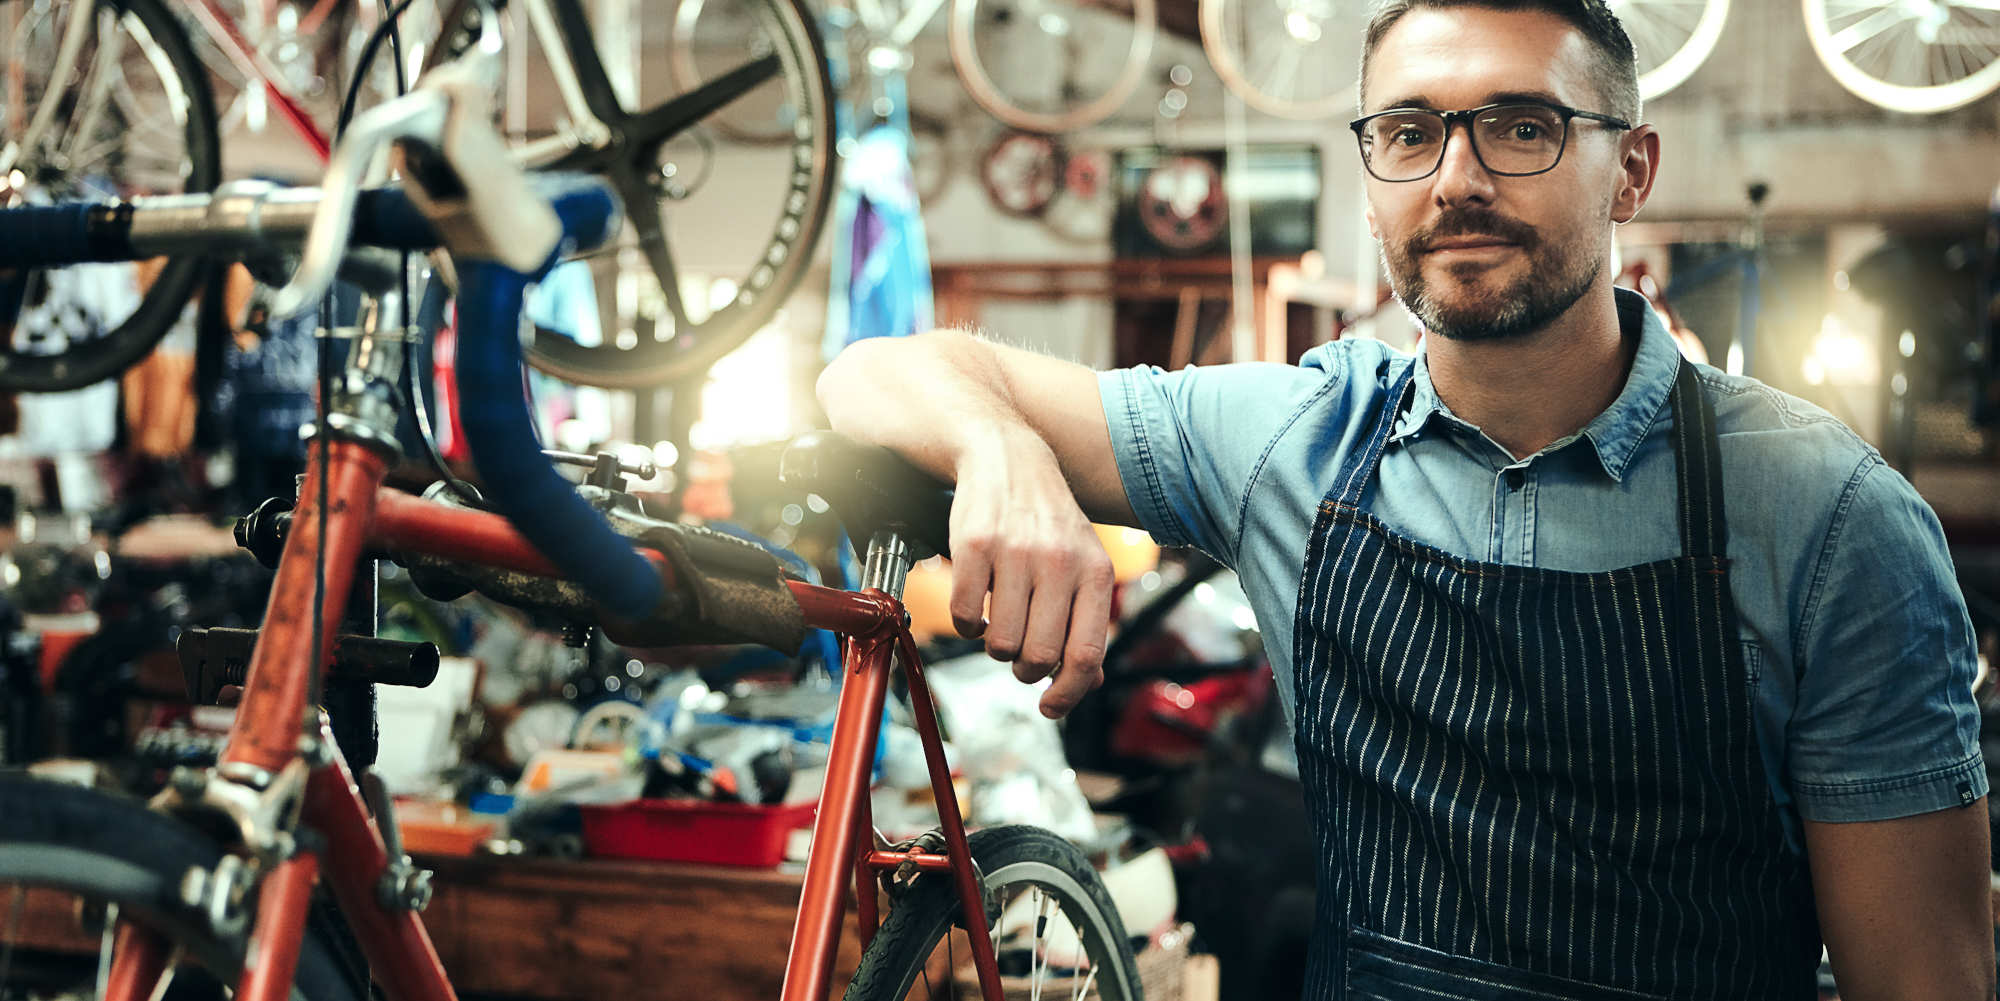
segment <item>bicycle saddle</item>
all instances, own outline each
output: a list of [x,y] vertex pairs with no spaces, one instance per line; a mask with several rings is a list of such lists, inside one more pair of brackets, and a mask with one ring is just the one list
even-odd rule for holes
[[887,448],[856,441],[836,432],[821,430],[794,437],[781,457],[779,477],[784,484],[822,496],[845,526],[858,550],[877,532],[893,531],[905,538],[917,560],[940,554],[949,557],[949,518],[954,488],[919,469]]

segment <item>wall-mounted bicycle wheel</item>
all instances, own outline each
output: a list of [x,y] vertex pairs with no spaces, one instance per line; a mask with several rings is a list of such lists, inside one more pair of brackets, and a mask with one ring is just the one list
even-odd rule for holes
[[1364,0],[1200,0],[1199,23],[1202,44],[1213,68],[1229,89],[1251,107],[1273,116],[1302,120],[1315,120],[1350,114],[1354,109],[1362,39],[1370,12]]
[[[0,0],[0,207],[32,200],[85,200],[213,190],[220,176],[214,107],[207,80],[183,30],[160,0],[47,0],[33,3]],[[206,267],[197,256],[171,258],[141,295],[124,267],[104,264],[0,278],[0,391],[45,392],[79,388],[111,376],[144,356],[180,317]]]
[[[553,58],[537,46],[524,62],[527,121],[521,147],[555,151],[529,160],[533,166],[601,173],[622,198],[627,221],[615,244],[588,256],[599,314],[589,333],[540,329],[526,351],[530,365],[571,382],[615,388],[658,387],[694,378],[769,322],[803,277],[827,215],[835,166],[832,91],[820,36],[802,0],[709,0],[733,11],[713,24],[732,27],[734,62],[716,65],[693,86],[683,87],[668,74],[639,75],[637,92],[627,97],[611,81],[615,53],[667,45],[672,19],[653,15],[664,3],[637,5],[626,37],[596,38],[578,0],[551,0],[549,6],[567,53]],[[715,143],[698,138],[719,116],[768,104],[783,107],[784,141],[772,146]],[[607,133],[602,142],[586,142],[591,123],[569,122],[552,68],[572,64],[584,109]],[[446,24],[462,24],[463,13],[454,13]]]
[[1157,32],[1155,0],[1132,0],[1130,15],[1107,6],[1068,0],[953,0],[948,26],[952,62],[966,90],[980,106],[1002,122],[1025,131],[1055,134],[1085,129],[1113,115],[1136,90],[1150,58]]
[[1728,17],[1729,0],[1611,0],[1609,5],[1626,30],[1635,48],[1641,100],[1652,100],[1683,84],[1713,52]]
[[1843,87],[1874,106],[1905,113],[1936,113],[1964,106],[2000,90],[2000,11],[1991,2],[1939,0],[1801,0],[1808,37],[1819,60]]

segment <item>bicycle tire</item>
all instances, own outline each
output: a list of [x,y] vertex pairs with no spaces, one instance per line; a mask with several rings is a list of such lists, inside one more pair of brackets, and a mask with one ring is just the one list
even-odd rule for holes
[[[102,336],[70,343],[61,350],[47,354],[15,350],[11,336],[0,342],[0,392],[53,392],[86,387],[120,372],[148,354],[178,319],[208,272],[209,260],[197,254],[172,257],[131,315]],[[185,120],[179,129],[187,142],[183,194],[212,190],[220,180],[221,166],[215,106],[208,78],[182,26],[162,0],[101,0],[101,6],[135,20],[161,58],[146,59],[166,91],[170,107],[177,96],[184,104]],[[18,0],[0,0],[1,15]],[[22,171],[45,166],[29,160]],[[0,147],[9,138],[0,133]]]
[[[989,897],[989,922],[1003,913],[1010,888],[1033,886],[1050,894],[1081,936],[1081,946],[1090,957],[1098,995],[1108,1001],[1142,1001],[1143,991],[1131,944],[1117,910],[1096,871],[1076,847],[1049,831],[1029,826],[1004,826],[971,833],[968,840]],[[845,995],[851,1001],[901,1001],[907,997],[934,952],[960,920],[960,905],[950,878],[941,874],[925,875],[897,901],[863,956]]]
[[[0,778],[0,940],[11,967],[22,963],[25,953],[13,948],[15,906],[25,888],[58,891],[85,900],[118,904],[120,918],[133,918],[184,950],[217,985],[233,989],[241,972],[248,933],[220,935],[178,901],[183,875],[192,867],[213,867],[223,854],[218,844],[192,827],[151,810],[135,800],[91,789],[13,775]],[[292,992],[293,1001],[362,1001],[368,997],[365,976],[348,964],[326,925],[327,912],[316,909],[307,923]]]
[[1021,130],[1052,135],[1085,129],[1110,117],[1135,93],[1150,59],[1158,31],[1156,0],[1133,0],[1131,5],[1132,41],[1117,76],[1103,93],[1059,113],[1023,108],[1002,92],[979,59],[978,47],[973,37],[978,19],[980,0],[952,0],[948,25],[948,44],[951,60],[960,81],[974,101],[1000,121]]

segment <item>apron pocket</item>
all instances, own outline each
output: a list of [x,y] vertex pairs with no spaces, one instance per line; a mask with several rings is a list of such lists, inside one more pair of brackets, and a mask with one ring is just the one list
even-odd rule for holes
[[1455,955],[1388,937],[1365,929],[1351,928],[1347,934],[1347,985],[1345,996],[1350,1001],[1666,1001],[1663,997],[1612,987],[1600,986]]

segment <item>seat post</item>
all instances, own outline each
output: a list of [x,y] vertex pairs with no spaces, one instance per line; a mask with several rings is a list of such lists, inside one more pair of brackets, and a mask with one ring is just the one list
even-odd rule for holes
[[898,532],[883,530],[874,533],[868,543],[861,583],[861,589],[877,588],[897,600],[901,600],[907,577],[914,561],[907,541]]

